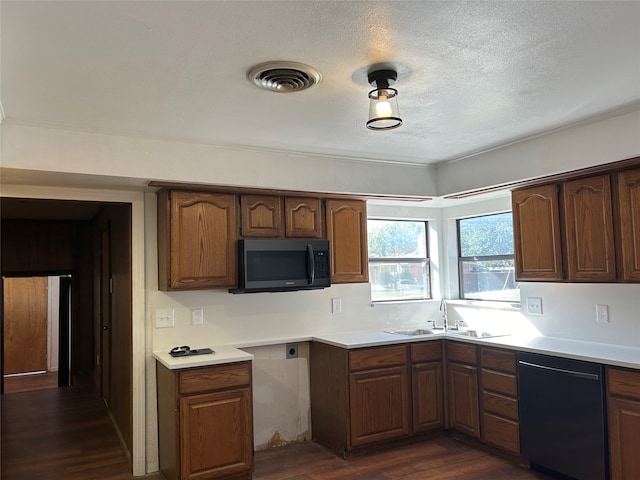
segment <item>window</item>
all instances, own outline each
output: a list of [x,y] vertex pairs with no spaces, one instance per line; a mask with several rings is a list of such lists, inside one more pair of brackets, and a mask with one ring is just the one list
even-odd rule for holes
[[460,291],[460,297],[466,299],[520,302],[519,286],[515,281],[513,227],[512,216],[510,212],[458,220],[459,273]]
[[373,302],[407,300],[421,300],[431,298],[429,275],[429,263],[427,243],[427,222],[421,221],[389,220],[368,219],[368,238],[369,272]]

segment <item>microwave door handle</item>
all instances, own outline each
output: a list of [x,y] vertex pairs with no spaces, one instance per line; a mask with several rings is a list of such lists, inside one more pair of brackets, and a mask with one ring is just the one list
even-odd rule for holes
[[307,271],[307,280],[309,285],[313,285],[315,278],[315,269],[314,254],[313,250],[312,245],[308,244],[306,249]]

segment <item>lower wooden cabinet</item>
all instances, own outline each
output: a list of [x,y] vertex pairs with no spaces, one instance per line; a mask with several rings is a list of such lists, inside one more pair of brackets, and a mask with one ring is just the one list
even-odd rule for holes
[[202,480],[250,478],[253,470],[253,430],[251,380],[251,362],[246,362],[178,370],[170,370],[157,362],[159,451],[160,470],[165,480]]
[[480,438],[480,426],[478,384],[477,346],[458,342],[446,341],[448,399],[449,415],[449,427],[473,437]]
[[626,480],[640,477],[640,371],[634,371],[625,369],[609,367],[607,371],[607,380],[610,460],[611,480]]
[[444,401],[442,355],[442,342],[429,341],[429,342],[412,343],[410,347],[411,354],[412,394],[412,408],[413,418],[412,427],[414,433],[433,431],[444,428]]

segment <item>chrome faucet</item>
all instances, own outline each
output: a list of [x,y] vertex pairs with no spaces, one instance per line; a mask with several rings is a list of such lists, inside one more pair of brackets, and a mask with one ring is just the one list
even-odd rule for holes
[[448,330],[448,322],[447,307],[446,300],[443,298],[440,303],[440,307],[439,308],[443,313],[443,328],[445,332]]

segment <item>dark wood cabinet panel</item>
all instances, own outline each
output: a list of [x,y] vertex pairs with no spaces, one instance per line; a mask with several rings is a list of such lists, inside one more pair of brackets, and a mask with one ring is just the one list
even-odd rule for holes
[[323,233],[322,227],[323,221],[321,199],[308,197],[285,197],[285,236],[289,238],[323,238]]
[[394,345],[392,346],[387,346],[357,349],[349,352],[349,367],[351,371],[402,365],[406,365],[407,361],[407,345]]
[[447,369],[447,378],[449,394],[449,421],[450,427],[477,438],[480,438],[480,427],[478,397],[478,378],[477,367],[465,364],[449,363]]
[[258,237],[277,238],[283,236],[282,207],[282,198],[277,196],[257,195],[240,195],[241,215],[241,235],[244,237]]
[[158,240],[159,290],[181,290],[231,287],[236,284],[236,258],[237,218],[236,199],[235,195],[171,191],[163,191],[158,194]]
[[625,480],[637,477],[640,469],[640,371],[609,367],[607,371],[607,403],[609,430],[610,467],[611,480]]
[[613,216],[611,194],[611,183],[609,174],[566,182],[563,186],[563,196],[565,227],[568,280],[573,281],[610,281],[616,278],[614,237],[613,236]]
[[622,260],[623,280],[636,282],[640,281],[640,169],[619,172],[618,177],[618,196],[620,223],[621,252]]
[[406,366],[377,369],[359,372],[350,374],[350,418],[351,446],[355,447],[406,436],[409,434],[409,401],[408,392],[409,388],[407,370]]
[[249,479],[253,470],[253,416],[251,386],[251,362],[243,362],[188,369],[170,370],[157,361],[156,366],[158,401],[158,440],[160,471],[166,480],[190,479],[195,480]]
[[443,374],[441,361],[416,364],[412,365],[413,421],[413,432],[422,432],[440,429],[444,427],[444,413]]
[[555,184],[512,191],[512,208],[514,231],[515,261],[516,267],[516,279],[520,281],[533,280],[541,280],[546,281],[559,280],[563,278],[561,241],[559,211],[559,201],[557,188]]
[[520,455],[519,432],[519,423],[499,416],[492,415],[491,413],[485,412],[483,415],[483,433],[482,440],[486,443],[497,447],[508,452],[516,455]]
[[331,252],[331,263],[332,283],[355,283],[368,281],[368,256],[366,202],[358,200],[327,200],[325,205],[326,213],[327,238],[330,242]]

